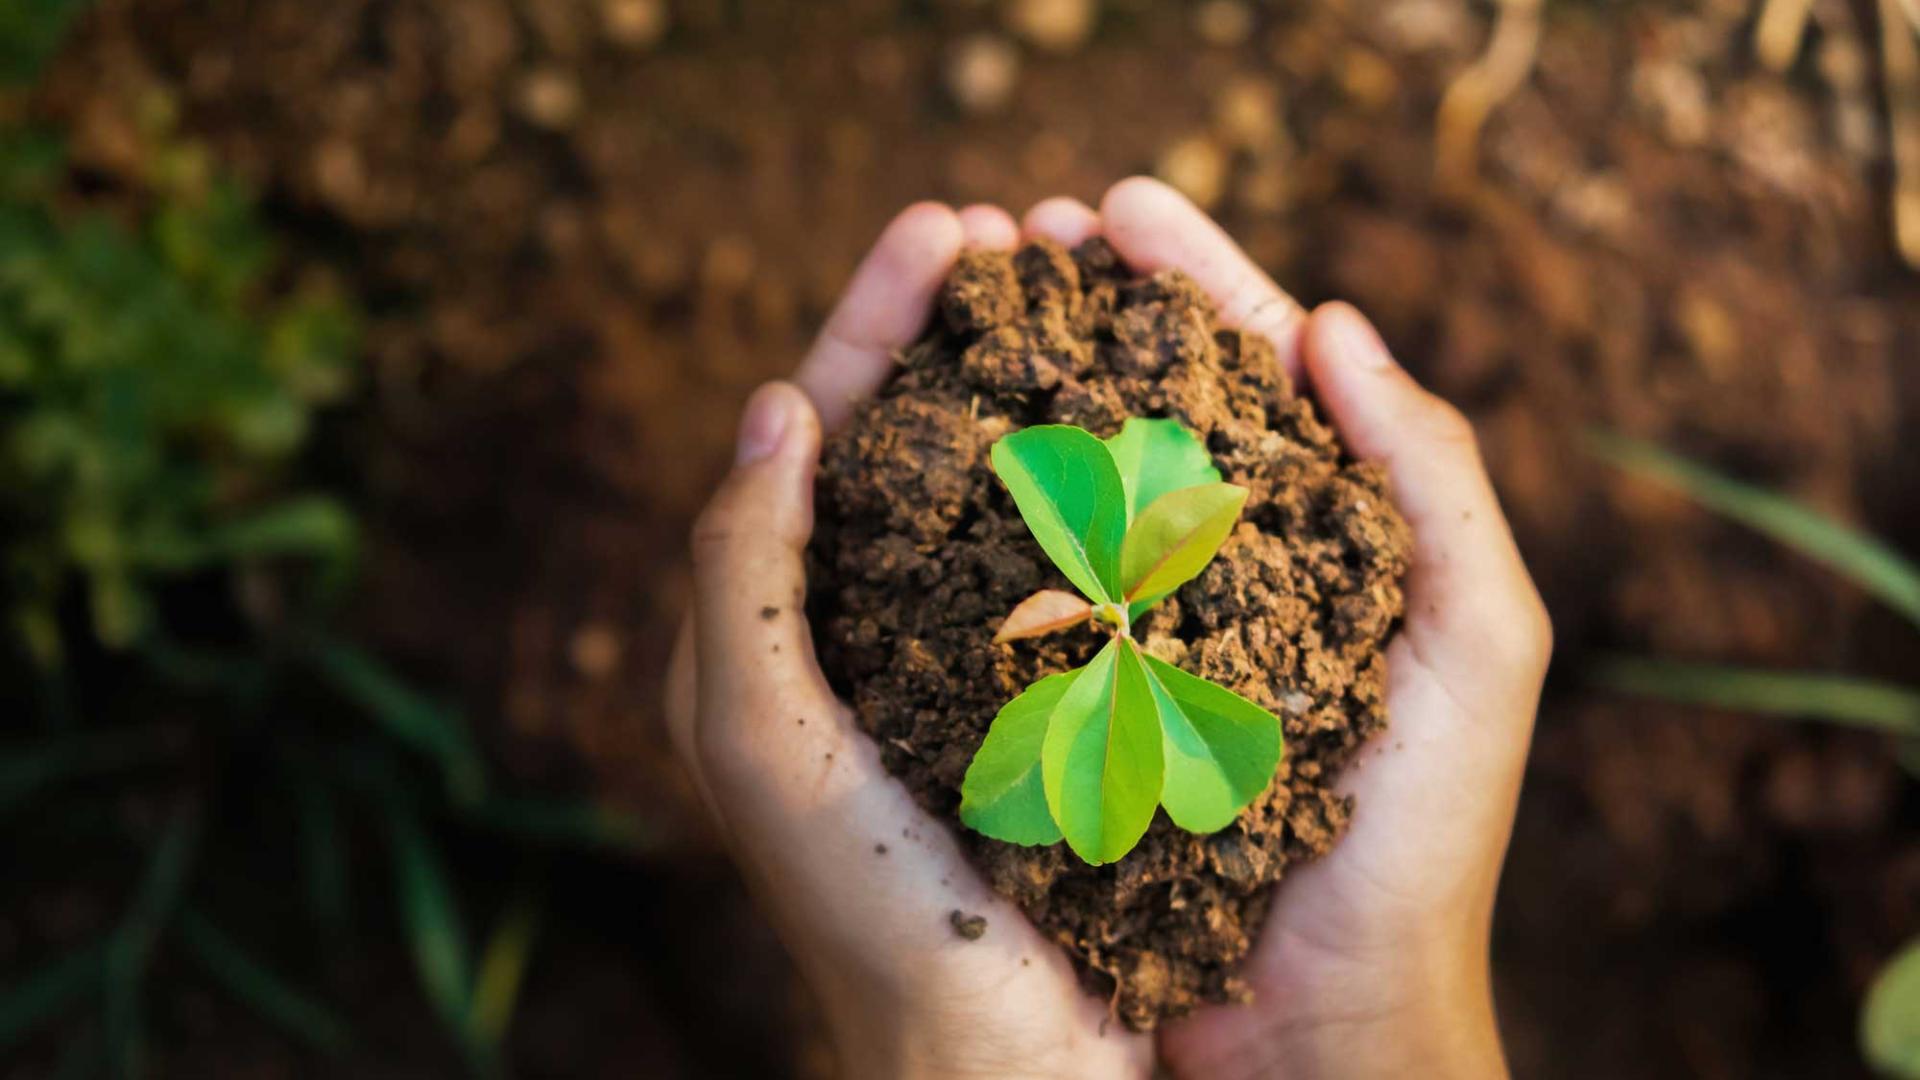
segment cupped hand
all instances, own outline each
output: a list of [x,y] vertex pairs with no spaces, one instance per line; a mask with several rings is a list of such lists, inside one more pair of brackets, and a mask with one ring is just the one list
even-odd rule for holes
[[[1370,325],[1351,307],[1331,304],[1309,315],[1261,272],[1207,217],[1163,184],[1134,178],[1109,191],[1098,212],[1069,199],[1051,199],[1028,211],[1023,231],[1073,245],[1099,232],[1137,272],[1181,268],[1213,296],[1224,323],[1268,336],[1296,378],[1305,380],[1355,455],[1384,463],[1417,540],[1405,624],[1389,650],[1389,732],[1347,772],[1343,788],[1358,801],[1349,833],[1327,857],[1289,873],[1246,968],[1256,1003],[1207,1009],[1161,1029],[1158,1052],[1180,1076],[1488,1076],[1503,1073],[1487,970],[1489,923],[1552,632],[1511,539],[1465,420],[1398,369]],[[891,353],[922,330],[940,282],[963,245],[1010,247],[1021,232],[1000,210],[920,204],[895,219],[867,259],[794,380],[758,391],[742,423],[737,465],[694,530],[696,606],[676,652],[668,712],[676,744],[745,874],[820,999],[848,1071],[857,1075],[1144,1075],[1154,1053],[1148,1041],[1107,1024],[1106,1008],[1081,992],[1069,962],[970,869],[948,829],[928,819],[888,775],[815,664],[803,613],[803,562],[822,421],[834,426],[887,375]],[[988,916],[986,937],[964,942],[946,920],[954,909]]]
[[[792,382],[770,383],[751,397],[740,427],[735,465],[692,532],[695,602],[672,663],[668,699],[669,728],[678,751],[747,880],[821,1004],[846,1073],[855,1076],[1131,1077],[1149,1072],[1151,1041],[1109,1022],[1106,1006],[1082,992],[1070,962],[971,869],[950,830],[928,817],[882,768],[876,747],[833,694],[817,665],[804,612],[804,550],[811,532],[813,482],[824,425],[844,423],[853,403],[883,382],[895,351],[922,331],[950,266],[964,246],[1012,247],[1019,235],[1011,216],[990,206],[954,210],[932,203],[911,206],[890,224],[858,271]],[[986,932],[975,941],[959,936],[950,916],[955,911],[986,918]]]
[[1256,997],[1253,1005],[1211,1007],[1163,1028],[1158,1039],[1164,1060],[1181,1076],[1491,1077],[1505,1074],[1494,1016],[1488,967],[1491,914],[1551,645],[1551,626],[1496,499],[1469,424],[1456,409],[1421,388],[1393,359],[1373,327],[1351,306],[1330,303],[1308,314],[1186,199],[1156,181],[1134,178],[1108,191],[1099,211],[1056,199],[1029,211],[1026,227],[1073,239],[1098,229],[1137,272],[1183,269],[1215,299],[1225,323],[1268,336],[1295,377],[1305,381],[1352,454],[1384,464],[1416,542],[1403,626],[1388,648],[1387,731],[1348,769],[1340,787],[1356,799],[1350,828],[1327,856],[1288,873],[1245,970]]

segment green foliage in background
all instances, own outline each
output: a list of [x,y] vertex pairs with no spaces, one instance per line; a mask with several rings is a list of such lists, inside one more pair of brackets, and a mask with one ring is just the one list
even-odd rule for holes
[[[100,898],[127,896],[122,914],[94,939],[31,970],[0,978],[0,1055],[55,1021],[72,1023],[64,1071],[139,1075],[148,1059],[146,1017],[157,958],[175,955],[290,1038],[320,1055],[351,1055],[362,1049],[337,1009],[246,939],[265,928],[279,941],[352,948],[356,872],[390,867],[393,920],[415,962],[423,994],[476,1074],[494,1073],[541,917],[534,887],[509,900],[474,969],[463,909],[472,899],[440,849],[449,831],[483,832],[533,845],[635,846],[638,824],[590,805],[496,794],[467,722],[328,627],[355,574],[357,523],[343,496],[318,484],[317,421],[356,386],[358,318],[326,287],[284,280],[268,231],[248,194],[217,175],[203,149],[172,134],[166,101],[149,102],[145,187],[80,199],[56,133],[0,122],[0,577],[5,583],[0,677],[36,690],[37,708],[12,710],[0,732],[0,829],[15,856],[6,872],[27,885],[87,866],[128,866],[128,880],[88,882]],[[31,75],[81,5],[63,0],[0,0],[0,90]],[[355,846],[365,830],[385,835],[386,852]],[[281,909],[296,908],[305,924],[281,925]]]
[[154,630],[154,581],[283,554],[320,560],[337,586],[352,558],[353,524],[345,507],[318,493],[286,493],[281,480],[306,441],[314,410],[346,391],[355,334],[349,311],[324,293],[280,299],[258,295],[268,250],[249,203],[227,184],[173,197],[146,221],[130,227],[99,212],[56,216],[46,186],[59,181],[43,143],[19,138],[1,147],[0,174],[13,180],[0,214],[0,508],[7,525],[6,560],[11,626],[38,666],[62,663],[58,607],[76,584],[84,593],[94,638],[112,650],[133,646]]
[[[1589,451],[1615,466],[1671,488],[1703,506],[1750,527],[1841,575],[1920,626],[1920,567],[1881,541],[1787,497],[1731,478],[1650,444],[1606,432],[1589,437]],[[1686,704],[1820,721],[1886,733],[1903,741],[1902,764],[1914,772],[1920,746],[1920,690],[1848,675],[1775,671],[1639,657],[1613,657],[1600,660],[1591,673],[1601,684],[1616,690]],[[1914,940],[1889,963],[1870,990],[1862,1011],[1860,1035],[1863,1054],[1874,1069],[1888,1076],[1920,1080],[1920,939]]]
[[1224,483],[1202,444],[1174,420],[1129,419],[1118,434],[1105,442],[1076,427],[1052,425],[1029,428],[998,440],[991,461],[1043,551],[1084,596],[1046,589],[1017,605],[994,640],[1007,642],[1093,622],[1111,632],[1107,643],[1087,666],[1037,682],[1001,709],[963,779],[960,818],[976,831],[1008,842],[1030,845],[1064,841],[1090,865],[1116,861],[1137,845],[1158,807],[1189,832],[1212,832],[1224,827],[1270,784],[1282,751],[1280,725],[1272,714],[1240,696],[1143,653],[1131,637],[1131,621],[1203,570],[1228,538],[1247,496],[1246,489]]

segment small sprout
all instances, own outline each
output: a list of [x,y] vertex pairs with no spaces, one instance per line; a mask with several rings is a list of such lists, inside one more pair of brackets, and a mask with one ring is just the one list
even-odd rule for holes
[[1111,627],[1123,636],[1130,634],[1130,621],[1127,607],[1113,603],[1103,603],[1091,608],[1091,617],[1094,622]]
[[1135,847],[1160,807],[1183,829],[1202,834],[1223,828],[1267,788],[1283,753],[1279,720],[1249,700],[1145,654],[1131,637],[1131,625],[1153,605],[1202,572],[1229,536],[1249,494],[1245,488],[1223,483],[1203,445],[1175,421],[1131,419],[1106,442],[1076,427],[1050,425],[1026,429],[998,440],[990,457],[1038,544],[1085,598],[1046,589],[1017,604],[993,640],[1004,643],[1090,622],[1110,631],[1110,639],[1089,664],[1041,679],[1001,708],[963,780],[960,816],[969,827],[996,839],[1029,846],[1064,841],[1091,865],[1114,862]]

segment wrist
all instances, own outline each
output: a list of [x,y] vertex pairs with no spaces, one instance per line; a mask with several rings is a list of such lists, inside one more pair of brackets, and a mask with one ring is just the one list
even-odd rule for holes
[[1255,1001],[1232,1023],[1193,1033],[1167,1048],[1176,1076],[1242,1080],[1278,1076],[1293,1078],[1335,1077],[1362,1080],[1416,1075],[1441,1079],[1480,1080],[1508,1075],[1499,1038],[1485,948],[1461,947],[1426,949],[1414,945],[1372,958],[1318,956],[1314,945],[1296,941],[1278,984],[1261,986]]
[[1490,990],[1483,986],[1460,989],[1443,997],[1379,1013],[1357,1012],[1343,1015],[1334,1012],[1275,1031],[1265,1047],[1258,1076],[1384,1078],[1416,1075],[1443,1080],[1481,1080],[1507,1076]]
[[1148,1067],[1117,1022],[1103,1035],[1061,1025],[1042,1014],[1033,1026],[964,1009],[914,1004],[904,995],[877,1006],[828,1007],[828,1022],[842,1074],[854,1080],[1026,1080],[1066,1080],[1083,1077],[1093,1080],[1147,1079]]

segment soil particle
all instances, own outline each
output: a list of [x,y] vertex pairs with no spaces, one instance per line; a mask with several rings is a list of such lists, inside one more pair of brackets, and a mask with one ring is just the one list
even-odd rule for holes
[[968,913],[956,909],[950,912],[949,921],[954,933],[961,938],[971,941],[980,939],[986,931],[988,923],[984,916]]
[[[1393,510],[1382,470],[1352,460],[1279,365],[1269,341],[1218,326],[1211,302],[1181,273],[1132,277],[1102,240],[1070,252],[1041,241],[1014,252],[964,255],[941,293],[940,316],[924,338],[903,351],[893,379],[827,445],[819,484],[810,612],[823,667],[879,745],[883,762],[931,813],[951,820],[984,877],[1072,956],[1090,991],[1112,999],[1117,1016],[1138,1031],[1207,1003],[1245,1000],[1248,992],[1235,971],[1287,866],[1330,849],[1353,809],[1332,787],[1365,740],[1384,728],[1385,640],[1401,616],[1412,537]],[[1236,690],[1282,717],[1288,750],[1271,787],[1221,833],[1195,837],[1159,815],[1138,848],[1112,866],[1087,867],[1061,845],[1028,848],[999,843],[958,826],[959,782],[998,708],[1035,679],[1088,661],[1099,640],[1078,632],[996,646],[992,632],[1018,601],[1040,588],[1072,588],[1041,554],[987,461],[994,439],[1032,423],[1075,423],[1105,437],[1133,416],[1175,416],[1201,436],[1225,478],[1252,491],[1241,524],[1206,571],[1141,619],[1135,634],[1152,654]]]

